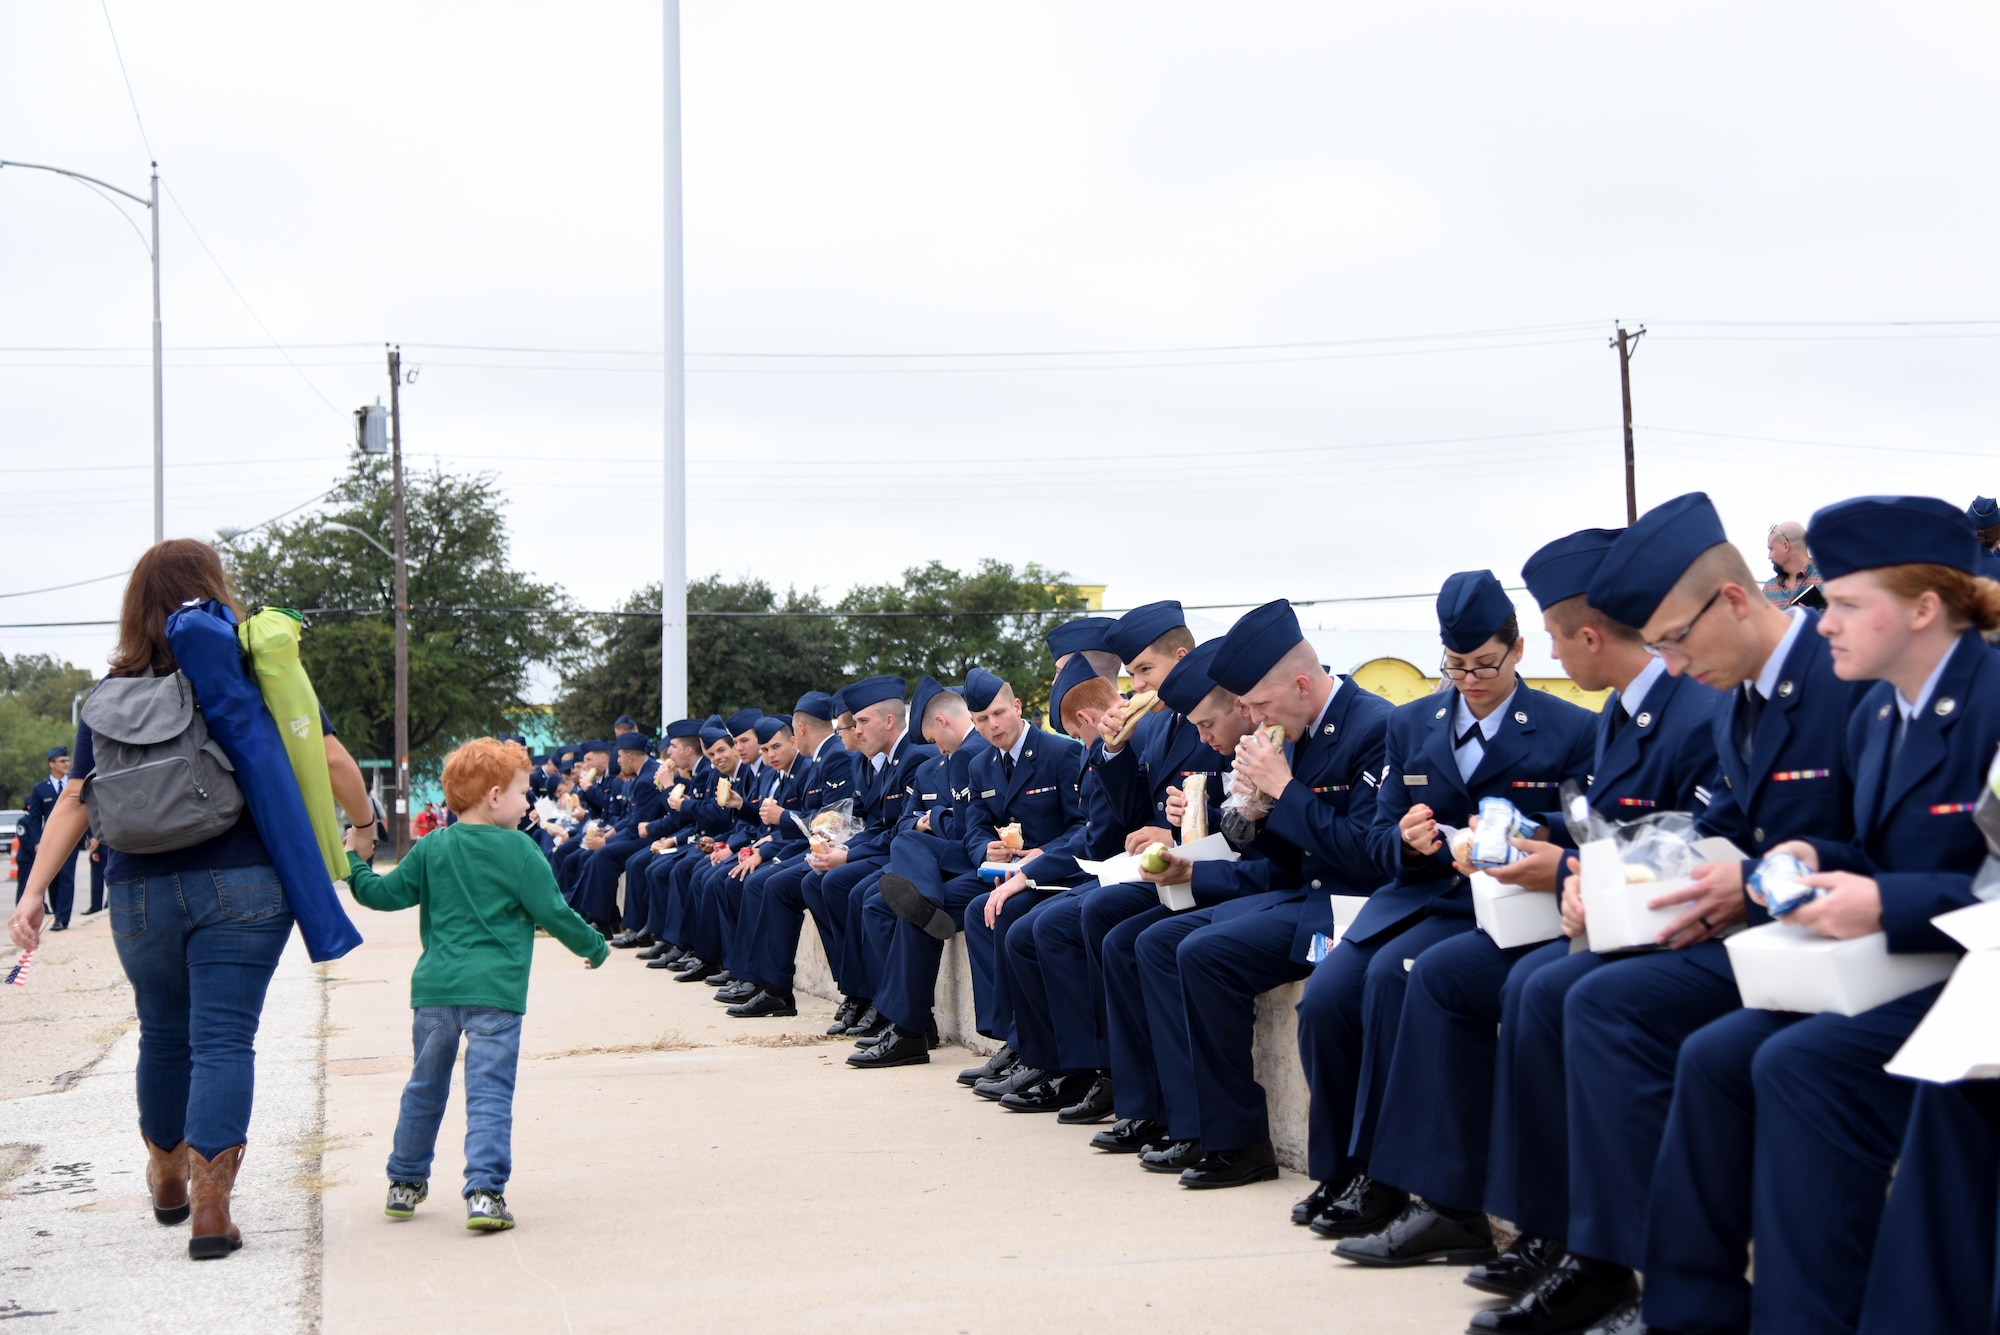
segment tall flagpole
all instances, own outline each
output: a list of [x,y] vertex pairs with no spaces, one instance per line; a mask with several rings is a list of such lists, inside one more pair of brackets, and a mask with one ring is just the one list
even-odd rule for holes
[[686,644],[687,515],[685,467],[685,357],[680,84],[680,29],[678,0],[663,0],[664,204],[664,355],[665,359],[664,526],[662,617],[661,736],[668,722],[687,715]]

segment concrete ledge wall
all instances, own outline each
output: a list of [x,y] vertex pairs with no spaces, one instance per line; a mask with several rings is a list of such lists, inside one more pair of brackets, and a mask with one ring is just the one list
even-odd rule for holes
[[[1305,985],[1294,982],[1262,994],[1257,1001],[1254,1053],[1256,1077],[1265,1090],[1270,1109],[1271,1135],[1280,1163],[1303,1172],[1306,1163],[1308,1092],[1297,1053],[1295,1007]],[[962,934],[946,945],[939,974],[935,1002],[936,1019],[943,1038],[980,1054],[990,1054],[999,1045],[975,1032],[970,970]],[[830,1001],[840,1000],[816,931],[808,920],[797,950],[795,985],[799,990]]]

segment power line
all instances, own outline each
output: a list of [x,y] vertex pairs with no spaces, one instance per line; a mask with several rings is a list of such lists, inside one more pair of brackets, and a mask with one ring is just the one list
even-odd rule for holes
[[122,51],[108,7],[108,0],[100,0],[117,61],[140,134],[149,160],[155,159],[137,102],[135,93],[122,55]]
[[171,186],[163,182],[166,193],[194,237],[245,310],[270,341],[271,346],[276,349],[299,377],[331,410],[345,419],[347,414],[337,407],[304,372],[249,303],[193,223]]
[[130,573],[130,567],[118,572],[101,576],[43,588],[0,593],[0,599],[23,597],[77,588],[124,577]]

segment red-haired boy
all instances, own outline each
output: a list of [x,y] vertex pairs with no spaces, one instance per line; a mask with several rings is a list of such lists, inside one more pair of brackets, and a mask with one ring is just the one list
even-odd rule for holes
[[517,743],[481,738],[462,744],[445,761],[442,778],[446,800],[458,821],[414,843],[404,861],[386,876],[377,876],[355,852],[357,836],[349,832],[350,884],[358,903],[382,911],[419,906],[423,951],[411,979],[415,1055],[387,1167],[390,1184],[385,1214],[407,1220],[423,1200],[461,1036],[466,1035],[465,1196],[470,1230],[500,1230],[514,1226],[503,1195],[511,1170],[512,1102],[536,925],[596,968],[609,955],[605,939],[565,903],[541,849],[518,828],[528,807],[529,756]]

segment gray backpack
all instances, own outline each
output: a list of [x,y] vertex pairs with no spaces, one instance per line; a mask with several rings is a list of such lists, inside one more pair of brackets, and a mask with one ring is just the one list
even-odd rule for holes
[[210,735],[187,677],[177,671],[168,676],[118,677],[101,681],[80,712],[93,734],[93,768],[84,780],[83,799],[93,831],[115,851],[136,854],[162,853],[190,847],[229,831],[242,815],[244,800],[228,757]]

